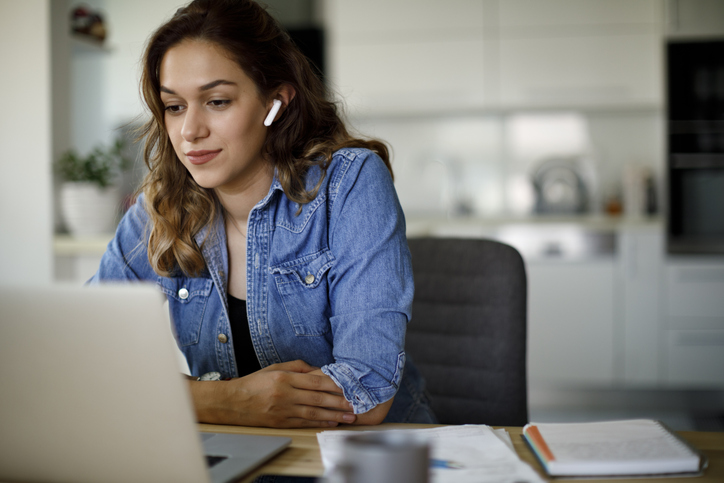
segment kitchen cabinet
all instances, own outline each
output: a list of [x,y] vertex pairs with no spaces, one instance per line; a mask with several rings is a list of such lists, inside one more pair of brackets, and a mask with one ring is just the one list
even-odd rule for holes
[[342,0],[327,3],[327,25],[329,37],[329,52],[330,76],[333,85],[353,113],[414,113],[430,111],[448,111],[484,105],[486,101],[485,82],[484,3],[478,0],[452,0],[444,2],[407,0],[394,1],[374,0],[363,2]]
[[574,36],[516,37],[500,36],[500,103],[508,108],[545,107],[567,106],[586,108],[625,108],[629,106],[660,106],[662,97],[661,63],[661,46],[654,34],[634,33],[623,35],[590,35],[580,38]]
[[724,386],[724,257],[675,257],[668,260],[664,268],[665,318],[665,381],[668,386],[691,388]]
[[665,0],[665,28],[666,36],[671,39],[687,39],[706,37],[724,37],[724,4],[719,0]]
[[663,230],[660,224],[624,227],[619,233],[619,254],[617,266],[617,295],[621,305],[620,315],[623,323],[622,354],[623,367],[622,382],[627,385],[648,386],[657,386],[662,378],[662,358],[660,349],[663,330],[661,322],[663,314],[661,308],[662,275],[664,259],[664,241]]
[[499,39],[500,47],[499,73],[500,77],[500,103],[506,107],[553,106],[609,107],[642,106],[660,106],[662,99],[662,52],[659,4],[657,0],[618,1],[602,0],[577,1],[573,0],[507,0],[499,3],[500,15]]
[[614,382],[614,344],[615,340],[614,317],[614,261],[610,259],[574,262],[542,261],[531,261],[526,264],[528,280],[528,379],[531,387],[558,386],[611,386]]
[[329,76],[333,86],[341,95],[354,115],[401,115],[537,108],[660,108],[662,103],[662,77],[661,6],[659,0],[586,0],[452,0],[448,2],[401,0],[390,2],[379,0],[361,3],[350,0],[338,0],[327,5],[325,16],[329,31]]

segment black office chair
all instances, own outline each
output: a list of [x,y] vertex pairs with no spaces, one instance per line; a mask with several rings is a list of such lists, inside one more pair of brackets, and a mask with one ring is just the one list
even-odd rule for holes
[[526,371],[526,336],[527,286],[524,262],[516,249],[497,241],[476,239],[410,238],[409,242],[416,285],[412,316],[407,332],[406,351],[425,378],[433,409],[441,424],[484,424],[498,426],[522,426],[528,422]]

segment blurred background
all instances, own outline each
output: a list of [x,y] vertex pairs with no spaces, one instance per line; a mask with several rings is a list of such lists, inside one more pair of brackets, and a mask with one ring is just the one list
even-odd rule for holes
[[[407,218],[408,236],[490,237],[512,244],[524,255],[529,279],[529,376],[531,421],[562,421],[644,416],[660,419],[676,429],[724,430],[724,47],[724,0],[714,0],[270,0],[266,3],[320,70],[355,132],[387,141],[392,149],[397,190]],[[82,225],[94,216],[82,208],[106,203],[68,194],[68,174],[57,169],[58,160],[103,160],[128,165],[113,179],[115,216],[131,196],[145,169],[132,131],[146,120],[138,89],[142,49],[150,33],[184,3],[177,0],[23,0],[0,0],[0,139],[3,173],[0,177],[0,280],[4,283],[63,282],[82,283],[92,275],[114,228]],[[111,148],[118,139],[124,142],[120,155]],[[67,211],[74,198],[80,207]]]

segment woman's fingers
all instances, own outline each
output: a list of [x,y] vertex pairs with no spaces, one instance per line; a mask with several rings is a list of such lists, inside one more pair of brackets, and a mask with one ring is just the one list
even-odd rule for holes
[[341,391],[329,376],[301,361],[295,361],[271,366],[244,377],[225,382],[202,382],[191,381],[192,389],[198,409],[199,421],[214,423],[280,427],[332,427],[342,423],[354,423],[358,417],[353,414],[353,407],[343,396]]
[[326,421],[349,424],[353,423],[356,419],[356,416],[352,413],[315,406],[298,405],[297,408],[302,419],[313,421]]
[[356,421],[356,416],[352,413],[353,407],[341,394],[341,392],[330,378],[324,374],[318,375],[283,372],[270,374],[277,388],[285,388],[279,394],[280,398],[276,401],[279,406],[288,407],[296,417],[310,421],[330,421],[338,423],[350,423]]
[[[314,408],[325,408],[340,411],[352,411],[354,406],[343,397],[341,391],[328,375],[318,375],[280,372],[271,376],[279,387],[287,387],[282,399],[288,399],[291,403]],[[307,413],[312,415],[312,419],[325,419],[322,417],[316,417],[316,413]]]
[[315,374],[305,373],[306,374],[293,373],[289,374],[289,381],[292,386],[298,389],[303,389],[315,391],[321,391],[331,393],[342,394],[342,391],[331,378],[320,371],[319,374]]

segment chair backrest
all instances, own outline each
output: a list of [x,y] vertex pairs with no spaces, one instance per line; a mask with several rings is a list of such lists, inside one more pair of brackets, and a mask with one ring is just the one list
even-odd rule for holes
[[497,426],[522,426],[528,422],[526,363],[527,282],[524,262],[516,249],[497,241],[477,239],[412,238],[408,240],[411,251],[415,283],[412,319],[408,326],[406,351],[425,378],[433,409],[442,424],[485,424]]

